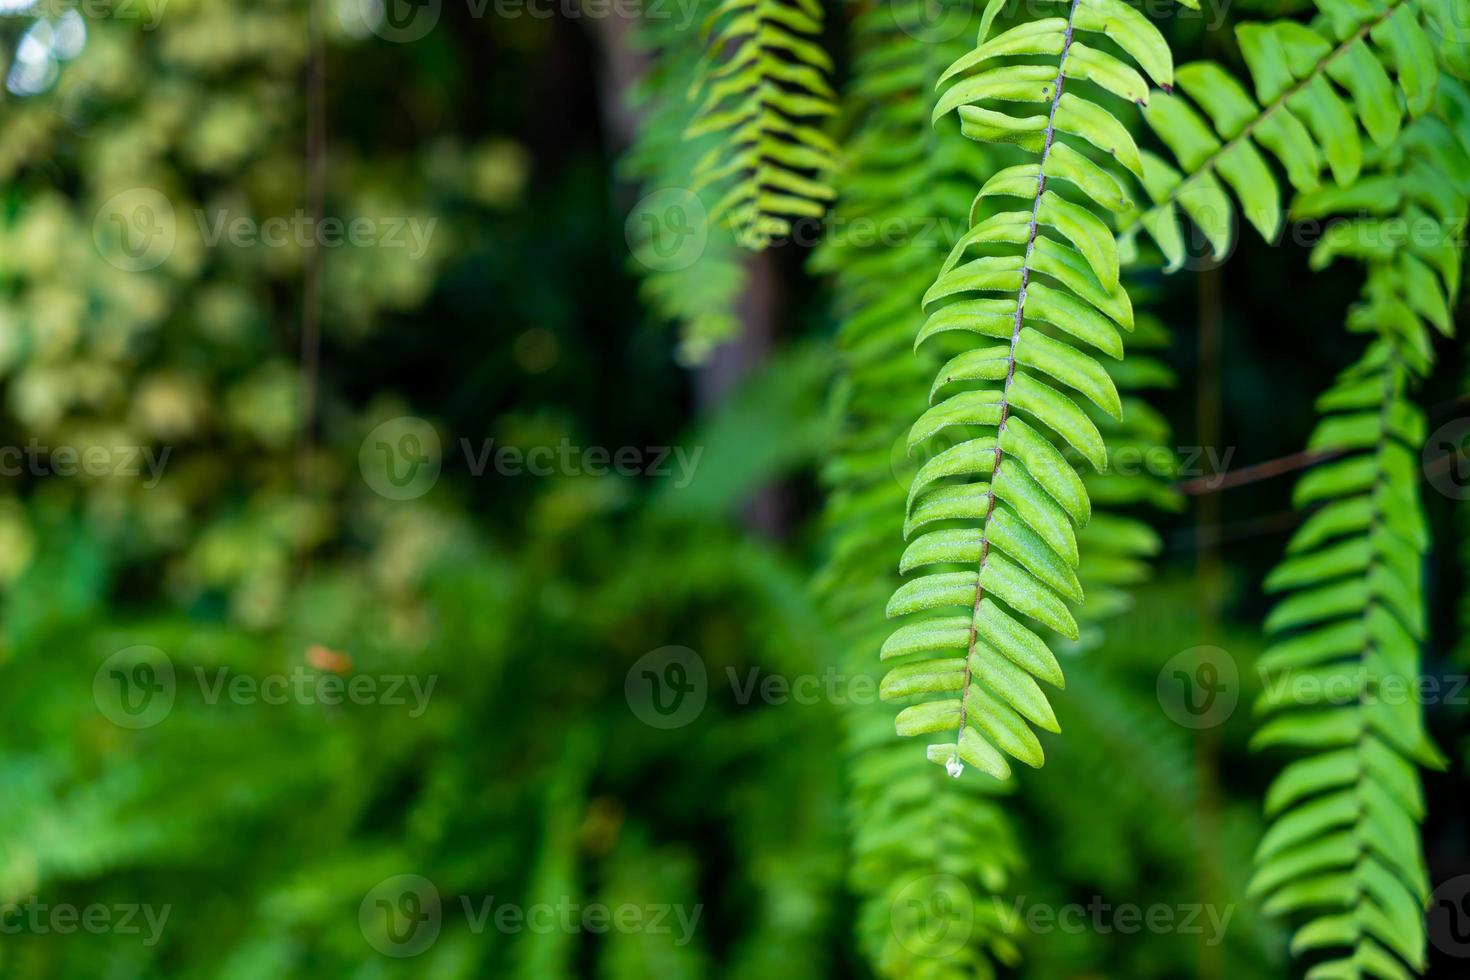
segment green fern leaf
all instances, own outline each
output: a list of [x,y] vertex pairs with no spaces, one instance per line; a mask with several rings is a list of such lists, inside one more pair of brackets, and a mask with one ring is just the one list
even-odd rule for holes
[[1297,502],[1322,504],[1288,545],[1288,556],[1267,581],[1267,590],[1286,594],[1267,623],[1278,639],[1259,661],[1267,683],[1255,706],[1264,719],[1252,746],[1292,748],[1305,753],[1278,776],[1268,792],[1267,810],[1274,820],[1258,848],[1252,892],[1265,898],[1267,912],[1311,911],[1312,916],[1294,937],[1293,952],[1347,946],[1347,956],[1318,967],[1324,976],[1407,976],[1401,961],[1419,972],[1425,967],[1423,908],[1430,892],[1416,829],[1425,809],[1414,764],[1438,766],[1442,760],[1424,730],[1421,707],[1412,699],[1393,695],[1412,690],[1423,635],[1421,559],[1429,540],[1418,499],[1418,451],[1424,437],[1424,417],[1406,396],[1412,374],[1394,341],[1379,340],[1318,403],[1325,414],[1311,443],[1315,451],[1338,454],[1298,483]]
[[[827,616],[848,654],[848,669],[869,677],[876,671],[872,653],[888,631],[879,607],[897,582],[892,545],[905,495],[906,437],[902,421],[923,410],[925,386],[939,365],[935,351],[909,354],[915,331],[924,318],[918,306],[988,164],[985,149],[961,137],[956,126],[930,127],[934,82],[946,66],[967,47],[965,39],[915,43],[927,15],[923,0],[898,0],[864,9],[855,19],[854,78],[845,96],[857,128],[847,140],[836,217],[853,234],[828,236],[813,256],[813,267],[836,278],[838,382],[834,387],[834,410],[845,422],[840,443],[822,473],[830,492],[823,518],[831,534],[831,553],[816,583]],[[858,900],[856,930],[861,949],[878,977],[959,980],[994,977],[995,962],[1014,963],[1019,955],[993,898],[1008,887],[1021,862],[1016,836],[999,798],[1004,789],[990,779],[956,783],[930,767],[914,768],[909,744],[895,735],[889,706],[855,703],[846,712],[852,862],[849,881]],[[974,912],[968,936],[949,931],[939,944],[920,910],[941,899]],[[942,671],[901,675],[890,682],[890,691],[943,683]],[[905,642],[917,650],[935,642],[935,636],[914,633]]]
[[834,95],[825,77],[833,68],[829,57],[813,39],[821,32],[822,10],[819,0],[721,0],[702,25],[708,42],[690,98],[701,100],[686,133],[687,139],[717,132],[723,138],[695,164],[693,192],[712,186],[721,192],[709,213],[710,222],[728,222],[742,245],[757,250],[790,233],[792,218],[820,218],[834,193],[828,183],[839,149],[816,123],[835,112]]
[[[1032,727],[1055,730],[1055,718],[1037,681],[1061,687],[1063,675],[1046,636],[1077,640],[1081,631],[1067,603],[1081,598],[1077,533],[1091,518],[1091,498],[1066,453],[1081,455],[1098,471],[1107,469],[1107,449],[1099,426],[1084,404],[1108,417],[1120,414],[1122,400],[1098,356],[1122,357],[1121,334],[1134,327],[1130,298],[1121,284],[1117,240],[1100,213],[1126,206],[1120,185],[1094,154],[1134,166],[1139,155],[1124,125],[1093,98],[1109,94],[1147,101],[1140,68],[1162,86],[1172,83],[1172,58],[1163,37],[1140,13],[1117,0],[1076,0],[1062,8],[1067,16],[1024,22],[992,37],[989,31],[1003,0],[992,0],[985,10],[977,48],[957,60],[942,78],[951,84],[933,108],[936,121],[955,110],[964,134],[982,142],[1016,142],[1038,159],[994,174],[982,187],[972,209],[972,229],[955,245],[923,302],[928,317],[915,342],[973,337],[976,344],[948,363],[931,388],[931,405],[910,431],[911,450],[962,431],[962,440],[937,453],[917,471],[909,490],[904,534],[911,540],[900,567],[920,573],[895,591],[886,608],[891,618],[927,614],[898,627],[882,650],[884,660],[903,657],[884,681],[884,694],[914,700],[896,718],[900,735],[949,735],[932,743],[927,756],[957,777],[966,763],[1003,780],[1011,775],[1007,756],[1038,767],[1045,758]],[[990,197],[1020,197],[1026,209],[980,215]],[[1085,43],[1093,34],[1110,38],[1133,64]],[[1015,116],[992,105],[1041,104],[1043,112]]]
[[[1431,364],[1431,330],[1449,331],[1448,308],[1459,287],[1459,236],[1470,210],[1466,173],[1470,163],[1470,96],[1460,80],[1446,76],[1438,81],[1435,110],[1412,122],[1387,158],[1370,216],[1346,221],[1312,253],[1317,268],[1342,255],[1368,265],[1362,300],[1349,314],[1348,328],[1376,336],[1368,351],[1319,401],[1320,421],[1308,448],[1328,458],[1297,481],[1294,504],[1315,509],[1288,543],[1287,556],[1266,581],[1266,589],[1284,595],[1266,622],[1277,638],[1258,663],[1267,681],[1255,707],[1263,719],[1252,746],[1293,750],[1298,757],[1272,782],[1265,809],[1273,822],[1258,848],[1252,888],[1270,913],[1308,915],[1291,944],[1295,954],[1331,951],[1309,976],[1401,978],[1426,969],[1424,911],[1430,890],[1417,828],[1426,811],[1416,766],[1443,767],[1444,760],[1427,735],[1416,691],[1419,651],[1426,633],[1422,566],[1430,539],[1419,496],[1425,418],[1407,396],[1408,387]],[[1325,191],[1300,205],[1312,214],[1329,214],[1342,197]],[[1383,240],[1381,223],[1392,219],[1418,231],[1401,244]],[[1431,217],[1426,199],[1442,210]]]
[[1432,106],[1437,79],[1436,52],[1446,65],[1463,64],[1470,56],[1458,33],[1439,26],[1457,23],[1464,0],[1368,0],[1362,3],[1316,0],[1321,15],[1309,25],[1291,21],[1241,23],[1235,35],[1251,78],[1253,94],[1217,63],[1197,62],[1178,67],[1178,95],[1150,100],[1143,115],[1174,160],[1144,153],[1142,180],[1152,205],[1121,216],[1126,252],[1141,229],[1153,239],[1172,270],[1183,266],[1187,252],[1175,215],[1185,215],[1202,231],[1217,262],[1230,252],[1237,217],[1233,194],[1248,221],[1269,241],[1277,239],[1283,221],[1282,191],[1269,160],[1274,158],[1297,193],[1318,192],[1328,172],[1338,188],[1353,188],[1374,151],[1394,147],[1406,120],[1419,117]]
[[[679,189],[690,183],[689,175],[714,138],[690,141],[684,134],[696,111],[685,96],[697,77],[700,49],[688,43],[673,19],[650,17],[639,20],[633,40],[637,46],[657,53],[648,72],[633,89],[629,102],[638,123],[632,143],[618,165],[619,176],[638,184],[643,194],[624,225],[630,249],[629,267],[641,278],[640,297],[653,314],[678,326],[680,333],[679,359],[686,364],[702,363],[714,348],[737,335],[741,326],[735,308],[748,283],[743,253],[726,229],[707,227],[707,210],[714,202],[710,189],[701,196]],[[694,0],[703,8],[709,0]]]

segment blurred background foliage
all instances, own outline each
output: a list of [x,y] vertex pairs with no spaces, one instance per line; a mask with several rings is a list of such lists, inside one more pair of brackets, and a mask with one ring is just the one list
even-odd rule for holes
[[[6,90],[0,100],[0,445],[133,448],[164,460],[161,476],[20,474],[0,476],[0,903],[169,907],[160,937],[8,927],[0,936],[0,977],[788,977],[871,975],[862,944],[892,927],[856,898],[843,746],[863,737],[842,704],[744,701],[726,678],[860,673],[807,584],[825,553],[818,471],[842,440],[831,287],[801,271],[809,250],[790,244],[749,260],[716,239],[689,272],[644,278],[634,260],[638,196],[683,168],[676,133],[693,107],[652,100],[647,53],[669,44],[671,22],[585,16],[499,16],[445,0],[435,29],[408,44],[383,39],[383,6],[369,0],[149,0],[92,6],[46,1],[0,5]],[[1091,649],[1072,658],[1046,765],[1004,801],[1022,858],[1006,892],[1028,904],[1214,902],[1235,910],[1222,947],[1179,932],[1015,934],[1014,972],[1023,977],[1271,977],[1285,974],[1284,937],[1243,894],[1266,774],[1246,753],[1262,601],[1256,586],[1291,524],[1287,479],[1226,491],[1218,524],[1200,531],[1191,512],[1157,513],[1162,569]],[[1357,280],[1346,268],[1307,278],[1304,251],[1248,240],[1212,295],[1224,324],[1221,420],[1235,467],[1297,451],[1310,428],[1312,398],[1357,352],[1338,327]],[[259,221],[311,209],[311,168],[320,164],[322,215],[435,222],[424,250],[208,244],[208,222],[221,213]],[[474,475],[466,447],[502,446],[698,447],[694,481],[613,475]],[[195,677],[407,674],[436,682],[425,711],[383,704],[211,703]],[[475,929],[459,898],[518,903],[674,904],[700,910],[695,934]],[[1154,693],[1160,664],[1203,641],[1225,647],[1242,669],[1241,707],[1209,741],[1169,720]],[[709,704],[688,727],[659,731],[630,712],[623,682],[641,656],[672,644],[696,650],[710,675]],[[91,692],[104,660],[140,644],[165,652],[179,680],[173,710],[155,726],[130,731],[107,720]],[[405,414],[428,420],[441,438],[441,478],[421,497],[389,500],[365,480],[359,453],[374,427]],[[380,882],[405,873],[429,878],[445,902],[438,941],[409,960],[381,955],[359,908]],[[176,242],[156,267],[128,270],[107,221],[110,200],[144,187],[172,205]],[[1434,880],[1467,870],[1461,788],[1431,774],[1428,850]],[[1195,280],[1154,278],[1155,308],[1176,330],[1160,358],[1185,379],[1195,372]],[[1455,669],[1459,556],[1437,555],[1431,673]],[[1194,573],[1202,540],[1220,546],[1225,602],[1201,603]],[[321,344],[313,413],[304,420],[300,347],[319,310]],[[1188,444],[1195,396],[1188,384],[1149,396]],[[1423,393],[1433,427],[1453,415],[1455,384]],[[1447,706],[1430,718],[1441,745],[1457,749],[1462,718]],[[1449,528],[1452,502],[1430,495],[1431,517]],[[312,69],[321,73],[319,118],[312,115]],[[625,156],[638,125],[655,134]]]

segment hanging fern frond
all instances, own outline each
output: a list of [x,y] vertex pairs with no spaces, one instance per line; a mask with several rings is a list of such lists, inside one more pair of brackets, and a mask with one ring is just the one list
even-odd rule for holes
[[1443,762],[1424,731],[1421,705],[1404,693],[1412,690],[1425,629],[1421,564],[1429,540],[1418,495],[1418,455],[1425,434],[1423,415],[1406,395],[1411,373],[1393,342],[1379,341],[1318,402],[1323,416],[1308,448],[1340,455],[1299,480],[1294,499],[1298,507],[1322,505],[1290,540],[1287,559],[1267,578],[1267,590],[1287,593],[1268,618],[1266,629],[1279,637],[1258,663],[1268,681],[1256,709],[1268,717],[1251,745],[1299,749],[1308,753],[1277,776],[1267,796],[1266,811],[1273,820],[1257,851],[1252,893],[1267,896],[1267,913],[1311,912],[1311,919],[1294,935],[1294,953],[1348,946],[1349,954],[1313,971],[1315,977],[1407,977],[1396,957],[1421,972],[1425,965],[1423,912],[1430,890],[1417,832],[1425,807],[1415,764],[1439,767]]
[[1417,118],[1432,105],[1437,74],[1436,57],[1462,69],[1470,65],[1470,50],[1447,25],[1465,22],[1465,0],[1316,0],[1320,14],[1310,25],[1290,20],[1238,24],[1234,33],[1252,81],[1254,97],[1226,69],[1211,61],[1180,65],[1176,74],[1180,96],[1153,99],[1143,113],[1148,125],[1172,153],[1175,163],[1145,151],[1141,177],[1152,206],[1122,216],[1122,227],[1129,229],[1127,248],[1141,227],[1155,241],[1172,271],[1184,264],[1185,246],[1177,215],[1187,216],[1203,233],[1217,262],[1230,252],[1235,221],[1234,193],[1247,220],[1270,242],[1281,231],[1282,192],[1267,158],[1274,156],[1297,192],[1317,191],[1327,170],[1338,187],[1352,187],[1364,170],[1367,147],[1393,147],[1406,118]]
[[[735,307],[748,279],[744,255],[726,229],[709,227],[707,214],[714,201],[708,189],[702,195],[686,189],[693,168],[715,140],[709,138],[690,140],[684,135],[696,109],[685,96],[695,81],[701,51],[671,18],[641,18],[633,38],[637,47],[651,53],[649,72],[634,86],[629,101],[637,122],[632,143],[618,164],[619,176],[639,185],[641,196],[626,220],[625,230],[630,252],[629,266],[641,279],[640,297],[655,316],[677,325],[680,336],[680,360],[689,365],[703,362],[714,347],[735,337],[741,328]],[[694,0],[704,9],[710,0]]]
[[791,218],[820,218],[834,193],[828,183],[839,149],[818,125],[835,111],[835,96],[825,76],[833,70],[830,58],[814,39],[822,32],[822,9],[819,0],[721,0],[702,26],[708,42],[689,98],[702,100],[685,134],[691,139],[716,132],[722,137],[694,167],[694,192],[711,185],[722,193],[709,212],[710,223],[728,222],[742,245],[758,251],[791,231]]
[[[1006,754],[1038,767],[1044,755],[1031,726],[1056,731],[1055,715],[1037,680],[1062,687],[1062,671],[1041,629],[1075,640],[1080,633],[1066,600],[1081,601],[1076,530],[1088,523],[1092,506],[1082,481],[1054,440],[1072,448],[1099,471],[1107,468],[1107,451],[1098,428],[1065,388],[1117,418],[1122,402],[1106,368],[1078,344],[1118,359],[1124,351],[1119,331],[1133,328],[1132,305],[1120,281],[1117,241],[1099,213],[1127,207],[1122,187],[1090,155],[1095,147],[1137,170],[1138,152],[1124,125],[1099,103],[1066,88],[1069,81],[1091,90],[1146,102],[1147,86],[1137,69],[1080,37],[1108,37],[1159,85],[1172,84],[1172,56],[1160,32],[1121,0],[1073,0],[1064,16],[1021,23],[991,38],[989,29],[1004,0],[992,0],[984,13],[978,47],[955,62],[942,79],[954,81],[933,110],[936,120],[957,109],[965,136],[984,142],[1011,142],[1036,155],[1036,162],[999,170],[981,187],[968,231],[953,249],[923,301],[928,317],[918,333],[916,347],[934,338],[979,340],[945,364],[929,391],[932,405],[909,430],[911,451],[958,427],[982,431],[940,452],[918,469],[908,493],[901,571],[921,573],[897,589],[886,607],[890,617],[908,617],[882,647],[882,660],[902,659],[886,674],[881,691],[886,698],[923,698],[898,713],[899,734],[952,736],[929,747],[928,757],[958,777],[966,762],[1002,780],[1011,774]],[[981,217],[979,206],[994,197],[1021,197],[1028,207]],[[1017,116],[991,107],[995,104],[1040,103],[1044,112]]]
[[[1294,503],[1316,509],[1288,543],[1287,558],[1267,579],[1267,590],[1286,593],[1265,624],[1279,638],[1258,663],[1267,680],[1256,709],[1266,716],[1252,747],[1296,749],[1303,754],[1273,781],[1265,804],[1272,823],[1257,852],[1253,892],[1267,896],[1267,912],[1309,914],[1291,945],[1298,955],[1334,951],[1309,976],[1402,978],[1425,968],[1424,908],[1431,892],[1417,829],[1426,812],[1416,764],[1440,769],[1445,762],[1426,732],[1417,692],[1420,647],[1426,635],[1423,566],[1429,538],[1418,487],[1426,421],[1407,395],[1411,381],[1430,367],[1430,329],[1450,330],[1449,310],[1459,285],[1459,240],[1470,204],[1470,101],[1460,80],[1444,77],[1438,85],[1437,112],[1413,122],[1390,161],[1384,200],[1371,216],[1342,222],[1312,254],[1318,268],[1340,255],[1361,259],[1369,267],[1362,300],[1349,314],[1349,328],[1377,335],[1367,352],[1318,402],[1322,418],[1307,448],[1331,457],[1297,482]],[[1426,207],[1437,212],[1402,241],[1384,237],[1385,212],[1428,218]],[[1308,201],[1303,206],[1326,211],[1331,200]]]
[[[814,585],[852,675],[873,676],[873,653],[888,633],[881,603],[899,582],[891,559],[905,494],[904,421],[925,406],[925,385],[939,364],[933,352],[911,356],[912,338],[924,318],[919,305],[988,165],[986,150],[961,137],[954,123],[930,127],[935,80],[968,45],[963,38],[918,44],[911,33],[924,17],[924,0],[897,0],[867,7],[854,18],[854,74],[845,98],[856,127],[846,141],[846,164],[839,178],[837,213],[842,228],[887,233],[831,235],[813,255],[812,267],[833,277],[840,326],[833,410],[844,422],[839,443],[822,476],[830,491],[824,515],[832,550]],[[1015,962],[1019,953],[998,914],[997,896],[1009,887],[1021,862],[1013,829],[999,798],[1002,788],[992,780],[951,781],[930,767],[914,768],[909,744],[895,735],[889,706],[869,702],[848,707],[845,761],[853,858],[848,881],[858,901],[855,933],[874,974],[893,980],[976,980],[995,976],[994,962]],[[962,903],[975,914],[965,942],[937,944],[920,909],[940,897]],[[937,894],[945,886],[958,886],[958,894]]]

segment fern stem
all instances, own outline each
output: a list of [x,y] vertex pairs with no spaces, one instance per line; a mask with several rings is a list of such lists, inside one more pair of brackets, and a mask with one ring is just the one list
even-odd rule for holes
[[1212,153],[1161,200],[1140,215],[1130,227],[1140,225],[1151,215],[1174,207],[1178,199],[1190,185],[1208,174],[1212,174],[1220,159],[1242,142],[1247,141],[1258,127],[1309,85],[1324,74],[1332,64],[1355,44],[1364,39],[1372,30],[1389,17],[1404,3],[1410,3],[1414,0],[1392,0],[1386,10],[1362,26],[1319,62],[1312,72],[1285,91],[1246,124],[1242,130]]
[[963,769],[958,754],[968,715],[968,698],[972,683],[971,661],[974,655],[977,638],[976,620],[985,591],[979,580],[985,569],[989,551],[988,530],[997,501],[996,486],[1000,479],[1004,453],[1000,443],[1009,417],[1009,393],[1016,369],[1016,352],[1023,324],[1032,255],[1039,230],[1039,213],[1046,186],[1046,164],[1055,138],[1055,119],[1065,83],[1064,69],[1073,38],[1073,23],[1080,0],[1072,0],[1069,10],[1038,168],[1036,193],[1034,197],[1023,260],[1020,270],[1020,282],[1012,335],[1007,356],[1007,372],[1003,385],[999,406],[999,418],[996,432],[995,461],[992,471],[986,511],[982,524],[975,599],[973,604],[960,698],[960,712],[956,736],[956,756],[946,768],[949,775],[958,779]]

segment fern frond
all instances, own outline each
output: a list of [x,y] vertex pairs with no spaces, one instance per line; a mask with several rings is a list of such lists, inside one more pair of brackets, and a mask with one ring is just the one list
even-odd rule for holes
[[[637,121],[632,143],[618,164],[618,175],[638,185],[643,195],[629,214],[624,228],[630,251],[629,267],[641,277],[640,296],[654,315],[679,327],[681,362],[700,364],[714,347],[735,337],[741,329],[735,306],[749,279],[744,255],[726,229],[709,227],[707,213],[714,202],[708,189],[703,195],[681,189],[713,139],[689,140],[684,135],[696,109],[685,96],[695,81],[701,51],[683,36],[672,18],[641,18],[633,38],[638,47],[654,53],[648,73],[635,85],[629,101]],[[693,0],[703,9],[710,0]]]
[[710,133],[722,133],[722,139],[694,166],[694,192],[711,185],[723,192],[709,212],[710,223],[728,221],[742,245],[760,251],[774,238],[790,234],[792,218],[819,218],[834,195],[828,183],[839,150],[816,123],[835,112],[834,95],[825,77],[833,68],[830,58],[813,39],[821,32],[822,10],[819,0],[721,0],[702,26],[709,42],[689,97],[702,99],[685,135],[692,139]]
[[[936,77],[968,45],[964,39],[916,44],[911,32],[924,21],[924,0],[897,0],[867,8],[854,19],[856,46],[853,80],[845,96],[857,129],[847,140],[837,213],[843,227],[881,229],[891,234],[833,236],[813,255],[813,267],[834,276],[840,326],[837,336],[839,371],[833,406],[845,423],[837,450],[822,474],[830,492],[823,518],[831,536],[831,553],[816,582],[827,615],[847,654],[847,668],[856,675],[874,674],[873,651],[887,635],[881,604],[898,582],[891,555],[906,485],[901,469],[904,420],[923,408],[926,383],[939,364],[933,352],[911,356],[912,338],[923,319],[920,302],[957,231],[987,162],[985,149],[960,137],[957,125],[929,126]],[[996,894],[1008,887],[1021,862],[1012,827],[998,798],[1000,787],[988,779],[957,784],[927,766],[915,772],[907,742],[894,735],[891,709],[881,704],[855,704],[847,710],[846,766],[853,855],[849,883],[858,900],[856,931],[860,947],[877,975],[894,980],[973,980],[995,976],[994,960],[1013,963],[1018,954],[997,915]],[[916,909],[937,895],[928,887],[957,884],[963,891],[949,896],[974,912],[973,927],[962,944],[936,945]]]
[[1309,445],[1313,451],[1340,454],[1299,480],[1294,499],[1298,507],[1322,505],[1291,539],[1286,560],[1267,579],[1267,590],[1286,593],[1265,624],[1279,639],[1260,659],[1267,684],[1256,705],[1267,718],[1252,742],[1253,748],[1286,747],[1307,753],[1280,773],[1269,790],[1265,809],[1273,821],[1258,847],[1252,894],[1267,896],[1267,913],[1311,912],[1311,919],[1294,935],[1294,953],[1348,946],[1349,954],[1313,972],[1321,977],[1408,976],[1394,955],[1420,972],[1425,966],[1423,912],[1430,891],[1417,833],[1425,806],[1414,764],[1438,766],[1442,761],[1424,731],[1421,706],[1410,696],[1425,630],[1421,564],[1429,539],[1418,497],[1418,454],[1425,433],[1423,415],[1406,396],[1411,373],[1393,342],[1380,340],[1318,401],[1323,417]]
[[1444,760],[1426,733],[1418,697],[1419,649],[1426,635],[1422,565],[1430,541],[1418,488],[1426,421],[1407,395],[1410,382],[1430,366],[1430,326],[1448,331],[1448,305],[1458,291],[1459,239],[1470,203],[1466,179],[1470,166],[1470,98],[1459,80],[1446,77],[1439,82],[1438,111],[1412,123],[1388,172],[1394,190],[1380,210],[1416,215],[1430,198],[1442,209],[1427,226],[1439,239],[1420,234],[1398,243],[1380,240],[1382,213],[1342,223],[1343,233],[1320,244],[1312,259],[1319,266],[1340,254],[1361,259],[1369,266],[1362,301],[1349,313],[1349,328],[1377,334],[1367,353],[1319,400],[1321,419],[1308,448],[1333,457],[1299,480],[1293,502],[1316,509],[1289,541],[1286,558],[1267,579],[1267,590],[1285,593],[1265,624],[1279,638],[1259,662],[1267,683],[1256,707],[1267,718],[1252,743],[1255,748],[1284,747],[1303,753],[1273,781],[1265,805],[1273,821],[1258,849],[1252,891],[1267,896],[1266,912],[1310,914],[1291,945],[1295,954],[1334,950],[1309,976],[1401,978],[1425,968],[1424,908],[1431,890],[1417,830],[1426,810],[1416,765],[1441,768]]
[[[1234,194],[1246,219],[1270,242],[1282,228],[1282,192],[1267,157],[1275,157],[1295,191],[1311,193],[1321,188],[1325,169],[1339,187],[1352,187],[1364,171],[1367,147],[1393,147],[1406,120],[1419,117],[1432,105],[1436,81],[1436,24],[1452,23],[1463,0],[1316,0],[1320,15],[1309,24],[1289,20],[1239,23],[1234,30],[1254,88],[1254,99],[1227,69],[1208,60],[1180,66],[1176,74],[1180,96],[1152,100],[1143,113],[1149,126],[1169,149],[1173,162],[1148,152],[1142,153],[1142,181],[1153,206],[1122,216],[1129,244],[1141,227],[1155,241],[1172,271],[1183,264],[1186,252],[1177,216],[1187,216],[1203,233],[1218,262],[1230,252],[1236,219]],[[1452,32],[1438,43],[1440,57],[1450,63],[1464,63],[1467,54]]]
[[[909,430],[910,451],[958,428],[983,432],[943,450],[918,469],[907,496],[902,572],[922,571],[895,591],[886,608],[890,617],[913,617],[888,637],[880,658],[903,660],[883,678],[883,697],[921,699],[898,713],[900,735],[953,734],[954,741],[931,744],[927,755],[957,777],[966,762],[1004,781],[1011,774],[1006,754],[1038,767],[1044,755],[1031,726],[1056,731],[1056,718],[1038,680],[1061,688],[1064,677],[1049,644],[1036,628],[1076,640],[1080,633],[1066,600],[1081,601],[1076,530],[1087,524],[1092,506],[1083,482],[1053,439],[1076,451],[1100,472],[1108,467],[1102,434],[1066,388],[1109,416],[1121,417],[1122,403],[1107,369],[1080,345],[1120,359],[1122,330],[1133,328],[1132,304],[1119,279],[1118,242],[1098,212],[1126,208],[1122,187],[1090,155],[1096,147],[1134,169],[1140,166],[1134,144],[1120,120],[1093,100],[1064,89],[1071,80],[1098,92],[1147,101],[1147,84],[1133,66],[1078,37],[1104,35],[1160,85],[1172,83],[1172,59],[1164,38],[1140,13],[1117,0],[1073,0],[1062,16],[1022,23],[989,39],[989,28],[1004,0],[992,0],[985,11],[977,47],[952,65],[943,78],[955,80],[934,108],[935,119],[957,109],[964,134],[982,142],[1013,142],[1036,155],[1036,162],[1002,169],[981,186],[967,234],[955,245],[923,302],[929,314],[915,341],[979,339],[944,365],[929,392],[932,405]],[[992,196],[1023,198],[1029,207],[980,217],[979,208]],[[1041,103],[1045,114],[1013,115],[990,107],[994,103]]]

